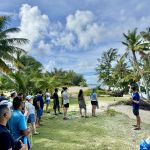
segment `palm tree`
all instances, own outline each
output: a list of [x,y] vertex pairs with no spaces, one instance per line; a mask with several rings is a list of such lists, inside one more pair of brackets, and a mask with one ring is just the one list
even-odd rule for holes
[[139,47],[141,43],[142,44],[141,36],[139,35],[137,35],[137,28],[136,28],[132,31],[130,31],[129,29],[128,34],[123,33],[123,35],[125,39],[125,41],[121,42],[128,48],[126,50],[128,54],[131,50],[133,57],[134,62],[137,66],[138,63],[136,55],[136,51],[139,51]]
[[10,18],[6,16],[0,16],[0,65],[1,63],[0,67],[0,71],[3,73],[6,73],[7,74],[11,72],[11,68],[7,65],[6,61],[9,62],[13,63],[14,62],[18,62],[14,55],[18,52],[26,52],[21,48],[17,47],[16,45],[20,45],[25,44],[29,41],[28,40],[23,38],[11,38],[9,35],[13,33],[19,32],[21,30],[18,28],[7,28],[7,24],[10,20]]
[[[133,66],[135,73],[140,75],[141,79],[142,77],[143,79],[146,87],[147,85],[144,77],[144,73],[142,68],[141,68],[139,63],[138,62],[136,54],[138,52],[139,54],[144,53],[144,51],[150,50],[149,49],[149,43],[147,42],[143,42],[143,40],[140,34],[139,36],[137,33],[137,28],[136,28],[132,31],[130,31],[129,29],[128,34],[123,33],[123,35],[125,39],[125,41],[121,42],[127,47],[126,50],[125,55],[129,54],[129,52],[131,52],[133,57],[132,58]],[[149,96],[147,96],[147,99],[149,99]]]

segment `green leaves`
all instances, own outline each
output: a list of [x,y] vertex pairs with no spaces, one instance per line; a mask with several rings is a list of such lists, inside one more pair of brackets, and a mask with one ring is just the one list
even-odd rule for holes
[[0,16],[0,61],[2,65],[0,67],[0,71],[6,73],[10,73],[11,71],[11,67],[10,69],[6,62],[12,63],[13,65],[14,59],[16,63],[16,59],[15,55],[18,51],[25,52],[22,48],[17,47],[16,45],[20,45],[25,44],[29,42],[27,39],[23,38],[11,38],[10,39],[9,34],[12,34],[16,32],[18,32],[21,30],[18,28],[7,28],[7,23],[9,22],[10,18],[5,16]]

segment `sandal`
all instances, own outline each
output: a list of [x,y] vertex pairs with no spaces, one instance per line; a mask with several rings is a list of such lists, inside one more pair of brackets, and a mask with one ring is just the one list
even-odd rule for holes
[[141,130],[141,128],[140,127],[136,127],[136,128],[133,129],[135,130]]
[[136,125],[131,125],[134,127],[139,127]]

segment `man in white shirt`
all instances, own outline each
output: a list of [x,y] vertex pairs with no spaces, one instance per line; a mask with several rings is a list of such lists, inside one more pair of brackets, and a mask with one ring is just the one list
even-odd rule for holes
[[49,109],[48,108],[50,104],[50,93],[49,93],[47,88],[45,95],[45,99],[46,107],[46,112],[49,113],[51,112],[47,110]]
[[69,106],[69,96],[67,92],[67,87],[64,87],[64,90],[62,94],[63,98],[64,112],[64,118],[62,119],[67,120],[68,118],[67,117],[67,113]]

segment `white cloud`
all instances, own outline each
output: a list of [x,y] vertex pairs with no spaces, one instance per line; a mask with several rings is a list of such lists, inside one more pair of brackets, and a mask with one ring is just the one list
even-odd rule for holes
[[66,27],[69,32],[72,32],[76,34],[78,42],[79,48],[88,48],[90,44],[96,44],[101,41],[100,40],[104,30],[102,26],[97,24],[95,20],[95,18],[94,14],[90,11],[79,11],[79,10],[73,15],[69,15],[67,18],[67,20]]
[[[104,16],[102,12],[102,17],[95,15],[94,11],[85,10],[81,10],[73,11],[67,15],[61,23],[60,20],[54,21],[49,19],[47,15],[43,14],[37,6],[32,7],[28,4],[24,4],[21,8],[19,14],[21,22],[19,28],[20,26],[21,32],[14,37],[21,37],[26,38],[30,40],[30,44],[25,47],[26,50],[36,58],[43,63],[46,69],[51,71],[54,67],[58,67],[67,70],[72,69],[79,73],[83,73],[85,75],[89,82],[96,79],[95,75],[87,75],[88,73],[95,72],[94,68],[95,69],[97,61],[96,59],[101,56],[101,52],[110,48],[118,48],[122,49],[121,41],[122,33],[130,29],[132,29],[138,26],[139,30],[146,28],[150,23],[150,16],[139,16],[141,17],[132,16],[130,12],[126,8],[122,8],[116,9],[119,11],[114,11],[114,8],[110,10],[108,9],[106,10]],[[145,6],[141,5],[137,5],[136,9],[141,10]],[[64,54],[64,57],[60,56]],[[103,8],[101,12],[105,9]]]
[[47,64],[44,65],[45,70],[52,71],[56,66],[56,62],[52,60],[49,60]]
[[37,42],[39,40],[44,39],[45,34],[46,36],[48,26],[49,24],[49,20],[47,15],[42,15],[41,12],[37,6],[31,7],[30,5],[26,4],[25,4],[21,7],[19,15],[21,20],[21,23],[19,27],[21,30],[21,32],[17,33],[16,37],[21,37],[26,38],[30,40],[30,43],[24,47],[27,50],[25,51],[30,51],[35,43],[33,42]]
[[74,14],[68,15],[66,18],[66,24],[62,24],[60,21],[54,22],[50,21],[47,15],[41,13],[41,12],[38,6],[35,6],[31,7],[31,6],[27,4],[23,4],[21,8],[20,7],[20,12],[19,14],[21,22],[19,27],[22,31],[14,36],[19,37],[21,37],[26,38],[30,40],[30,43],[24,47],[23,47],[26,51],[37,50],[44,50],[48,52],[49,49],[49,51],[55,49],[72,50],[70,51],[77,50],[75,51],[82,50],[89,50],[89,46],[90,47],[99,43],[103,34],[104,28],[96,22],[96,18],[92,12],[90,11],[81,11],[77,10]]

